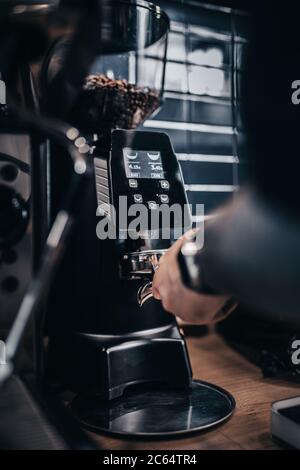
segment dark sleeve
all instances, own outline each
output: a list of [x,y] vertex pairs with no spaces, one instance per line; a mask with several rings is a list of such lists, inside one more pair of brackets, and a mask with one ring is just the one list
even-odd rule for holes
[[279,318],[289,319],[300,323],[300,226],[250,193],[240,195],[237,202],[220,212],[205,228],[205,234],[204,247],[191,255],[189,260],[183,255],[181,265],[184,280],[190,288],[207,294],[226,293],[230,294],[240,301]]

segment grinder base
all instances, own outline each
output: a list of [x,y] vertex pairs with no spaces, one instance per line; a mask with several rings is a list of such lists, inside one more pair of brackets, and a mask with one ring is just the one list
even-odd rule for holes
[[129,391],[120,398],[110,401],[102,401],[96,398],[79,396],[72,401],[72,411],[83,426],[95,432],[102,433],[107,433],[124,437],[136,436],[153,438],[158,437],[182,435],[211,428],[227,420],[233,413],[235,406],[235,400],[228,392],[214,385],[200,381],[194,381],[189,388],[179,390],[160,388],[150,389],[149,385],[143,389]]

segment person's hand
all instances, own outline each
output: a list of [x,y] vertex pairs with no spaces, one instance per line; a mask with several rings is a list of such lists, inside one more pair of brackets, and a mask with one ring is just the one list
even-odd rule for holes
[[188,323],[199,324],[210,324],[216,322],[226,317],[222,313],[222,309],[229,300],[230,296],[210,296],[199,294],[185,287],[181,279],[181,275],[177,259],[179,251],[187,239],[183,237],[174,244],[160,260],[157,270],[154,275],[152,291],[154,298],[161,301],[165,310],[171,313]]

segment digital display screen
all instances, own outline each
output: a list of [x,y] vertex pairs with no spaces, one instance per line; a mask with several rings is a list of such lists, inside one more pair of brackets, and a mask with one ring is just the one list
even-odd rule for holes
[[160,151],[140,150],[136,150],[126,147],[128,148],[123,148],[123,155],[125,167],[126,175],[127,178],[140,179],[140,178],[149,179],[165,179],[165,175],[162,162],[161,153]]

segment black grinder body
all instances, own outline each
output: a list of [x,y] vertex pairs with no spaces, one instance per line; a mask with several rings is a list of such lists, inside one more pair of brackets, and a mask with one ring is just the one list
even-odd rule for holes
[[[114,130],[106,143],[95,141],[92,154],[94,174],[88,196],[82,203],[73,237],[66,253],[64,261],[50,294],[47,328],[49,339],[47,375],[67,388],[79,393],[96,395],[104,399],[112,399],[120,396],[129,385],[157,383],[176,388],[189,387],[191,380],[191,371],[185,342],[178,329],[175,318],[164,310],[161,303],[151,296],[151,282],[153,275],[150,259],[160,257],[171,244],[179,230],[187,229],[191,222],[180,167],[167,134],[138,131]],[[152,212],[158,210],[164,200],[168,206],[176,204],[184,208],[181,228],[172,222],[158,220],[158,225],[131,238],[129,225],[133,218],[124,212],[140,199],[148,211],[150,221]],[[145,161],[136,171],[135,162],[126,157],[126,151],[143,159],[156,158],[160,153],[159,162]],[[99,239],[98,228],[106,222],[116,236]],[[168,229],[170,237],[161,234]],[[144,168],[149,169],[149,174],[145,175]]]

